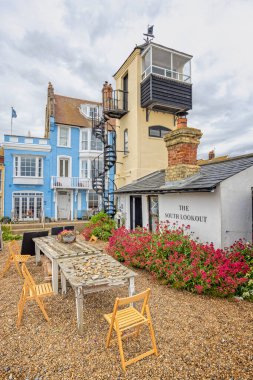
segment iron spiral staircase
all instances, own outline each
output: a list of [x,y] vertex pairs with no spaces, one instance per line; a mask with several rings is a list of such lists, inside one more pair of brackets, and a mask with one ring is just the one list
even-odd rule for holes
[[103,143],[103,152],[92,161],[92,186],[95,192],[102,197],[102,203],[104,211],[111,217],[115,217],[114,216],[116,212],[116,207],[114,204],[114,192],[116,188],[113,178],[114,178],[114,172],[110,174],[110,169],[114,167],[116,162],[116,133],[114,127],[103,117],[99,119],[94,117],[93,116],[92,123],[92,131],[93,135]]
[[116,145],[116,131],[111,119],[119,119],[125,115],[128,111],[128,92],[120,90],[112,90],[111,85],[106,85],[102,91],[103,103],[103,113],[101,117],[99,114],[99,106],[93,114],[92,121],[92,134],[103,143],[103,152],[92,161],[92,187],[96,193],[102,196],[102,203],[104,211],[111,217],[113,218],[116,213],[116,207],[114,203],[114,191],[117,189],[114,181],[115,167],[117,158]]

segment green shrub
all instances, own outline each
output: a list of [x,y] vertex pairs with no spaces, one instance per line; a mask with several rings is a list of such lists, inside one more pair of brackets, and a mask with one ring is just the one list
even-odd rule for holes
[[2,231],[3,241],[19,240],[23,238],[22,237],[21,235],[16,235],[12,234],[9,226],[2,225]]
[[90,239],[91,235],[93,235],[104,241],[108,241],[108,240],[116,226],[116,222],[112,219],[105,213],[104,212],[100,212],[92,217],[85,227],[83,233],[83,235],[87,241],[88,240]]

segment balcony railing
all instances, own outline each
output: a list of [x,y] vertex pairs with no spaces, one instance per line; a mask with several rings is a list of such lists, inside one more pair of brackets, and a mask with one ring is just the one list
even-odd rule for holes
[[191,77],[174,70],[168,69],[161,67],[153,65],[151,66],[149,66],[142,74],[142,80],[144,80],[148,75],[153,74],[161,76],[167,78],[176,80],[187,83],[191,83]]
[[62,189],[90,189],[92,188],[92,184],[90,179],[88,179],[77,177],[60,177],[52,176],[51,179],[51,188],[53,189],[57,188]]
[[119,90],[111,90],[113,91],[103,93],[103,109],[105,114],[107,115],[111,118],[116,118],[120,119],[123,116],[128,112],[128,93],[127,91]]

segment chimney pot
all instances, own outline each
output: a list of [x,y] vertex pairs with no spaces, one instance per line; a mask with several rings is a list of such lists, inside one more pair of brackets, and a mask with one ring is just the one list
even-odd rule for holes
[[185,117],[178,117],[177,120],[177,127],[178,129],[183,128],[187,128],[187,118]]
[[209,160],[211,160],[215,158],[215,151],[213,150],[212,149],[209,153]]

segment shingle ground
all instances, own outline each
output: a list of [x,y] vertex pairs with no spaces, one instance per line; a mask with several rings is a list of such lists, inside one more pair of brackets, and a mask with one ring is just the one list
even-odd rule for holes
[[[84,308],[85,333],[83,337],[78,336],[76,326],[76,315],[74,295],[70,287],[66,296],[57,295],[46,300],[46,308],[51,319],[51,325],[46,322],[37,306],[32,303],[26,306],[20,330],[16,329],[17,305],[22,287],[22,282],[13,267],[0,281],[0,379],[21,379],[61,380],[94,379],[130,380],[139,379],[165,380],[174,379],[212,379],[249,380],[253,378],[253,304],[243,301],[238,302],[201,296],[176,290],[160,284],[144,271],[138,271],[139,275],[136,279],[136,290],[141,291],[150,286],[152,294],[150,304],[160,357],[152,356],[130,366],[124,376],[121,368],[117,345],[113,345],[110,349],[105,349],[105,340],[108,327],[102,315],[112,311],[115,296],[127,296],[127,288],[116,288],[108,292],[92,294],[85,297]],[[144,332],[140,338],[127,341],[124,346],[127,356],[136,354],[149,343],[148,335]],[[35,266],[34,259],[27,265],[37,282],[43,281],[42,267]],[[6,249],[0,256],[0,271],[7,257]]]

